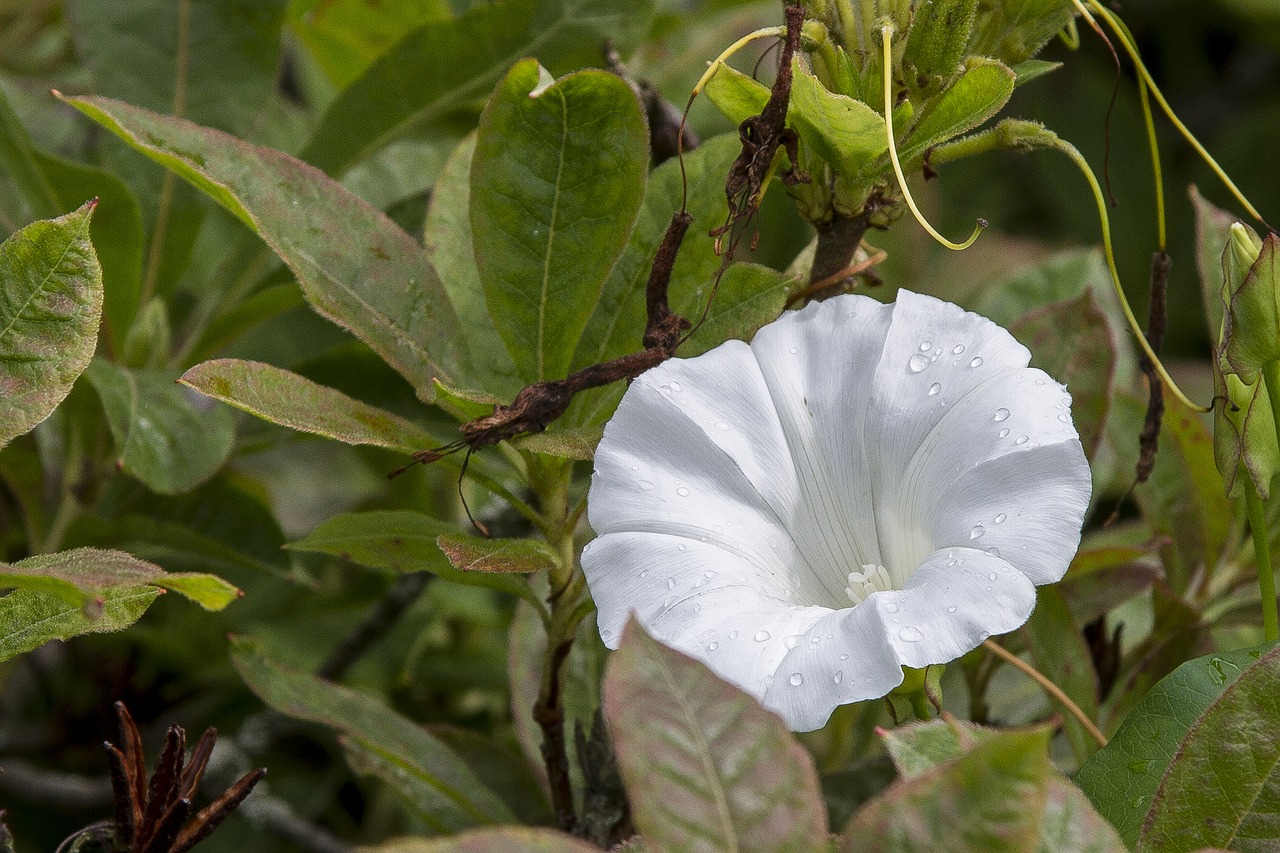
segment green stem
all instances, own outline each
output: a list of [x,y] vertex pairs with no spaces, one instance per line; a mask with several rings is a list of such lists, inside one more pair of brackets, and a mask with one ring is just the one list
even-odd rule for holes
[[1261,596],[1264,635],[1267,642],[1275,642],[1280,639],[1280,618],[1278,618],[1276,593],[1265,514],[1261,499],[1252,483],[1248,482],[1245,489],[1246,502],[1255,552],[1255,556]]

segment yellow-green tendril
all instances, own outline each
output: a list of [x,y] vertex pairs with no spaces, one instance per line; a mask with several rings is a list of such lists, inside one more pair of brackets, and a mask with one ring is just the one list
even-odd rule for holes
[[890,24],[884,24],[881,28],[883,55],[882,75],[884,80],[884,118],[889,156],[905,202],[916,220],[935,240],[951,250],[960,251],[969,248],[988,224],[984,219],[978,219],[973,232],[964,243],[954,243],[946,238],[930,225],[916,205],[907,186],[907,181],[898,157],[892,118],[893,109],[892,86],[892,62],[891,39],[894,27]]
[[750,43],[763,38],[784,38],[787,34],[786,27],[771,27],[759,29],[742,37],[732,44],[713,61],[709,63],[708,67],[692,90],[690,101],[699,94],[721,65],[726,64],[726,60]]
[[1145,80],[1139,79],[1138,89],[1141,109],[1146,127],[1152,162],[1153,178],[1155,186],[1155,195],[1157,219],[1157,236],[1159,250],[1163,252],[1167,248],[1166,225],[1166,216],[1161,162],[1152,112],[1150,108],[1148,90]]
[[1245,484],[1245,494],[1250,527],[1254,545],[1255,557],[1260,590],[1264,631],[1266,642],[1275,642],[1280,639],[1280,619],[1278,619],[1276,592],[1268,538],[1268,529],[1265,512],[1254,484],[1250,481]]
[[1172,379],[1158,356],[1151,347],[1132,310],[1122,287],[1114,256],[1111,235],[1111,228],[1105,195],[1092,169],[1081,153],[1071,144],[1054,135],[1051,142],[1047,134],[1037,143],[1056,149],[1072,160],[1086,179],[1093,192],[1101,226],[1104,253],[1117,297],[1129,326],[1146,355],[1154,366],[1164,387],[1184,405],[1198,412],[1209,412],[1211,408],[1197,405],[1186,396]]
[[1107,745],[1108,740],[1094,722],[1055,684],[1032,666],[993,641],[989,639],[983,642],[983,646],[1030,677],[1055,699],[1067,709],[1069,713],[1079,721],[1082,726],[1101,748]]
[[[1119,19],[1097,0],[1088,0],[1089,5],[1105,20],[1124,47],[1140,76],[1170,121],[1191,145],[1246,211],[1259,222],[1265,225],[1266,221],[1204,147],[1176,115],[1161,92],[1142,60],[1134,42]],[[1073,4],[1085,19],[1097,29],[1097,24],[1083,0],[1073,0]]]

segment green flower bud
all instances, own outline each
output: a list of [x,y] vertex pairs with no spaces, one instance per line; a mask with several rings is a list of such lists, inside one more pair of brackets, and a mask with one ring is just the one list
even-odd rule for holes
[[1219,359],[1215,372],[1216,400],[1214,410],[1214,449],[1215,461],[1229,496],[1239,496],[1244,479],[1239,474],[1245,473],[1263,500],[1268,499],[1271,480],[1280,469],[1280,453],[1271,404],[1261,381],[1248,385],[1238,375],[1222,372],[1223,360]]
[[1276,252],[1280,247],[1280,237],[1273,233],[1262,241],[1249,227],[1237,222],[1231,228],[1229,241],[1223,256],[1224,285],[1223,292],[1225,307],[1221,350],[1227,361],[1222,370],[1239,375],[1246,386],[1257,383],[1260,372],[1265,365],[1280,358],[1280,258]]

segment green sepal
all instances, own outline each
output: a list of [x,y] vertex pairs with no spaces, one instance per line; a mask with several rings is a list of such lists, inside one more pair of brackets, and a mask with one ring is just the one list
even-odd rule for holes
[[1226,363],[1223,369],[1238,374],[1247,385],[1256,383],[1263,367],[1270,362],[1280,358],[1280,260],[1277,256],[1280,245],[1280,236],[1273,233],[1261,242],[1248,226],[1236,222],[1231,228],[1231,234],[1223,259],[1225,312],[1222,347]]
[[1215,369],[1214,446],[1215,462],[1229,497],[1240,495],[1241,471],[1245,472],[1260,496],[1265,500],[1269,497],[1270,483],[1275,474],[1280,471],[1280,453],[1271,404],[1261,380],[1249,386],[1238,376],[1221,369],[1226,359],[1219,357]]
[[909,88],[926,92],[943,88],[961,72],[966,50],[976,17],[977,0],[925,0],[916,9],[902,60],[902,69]]

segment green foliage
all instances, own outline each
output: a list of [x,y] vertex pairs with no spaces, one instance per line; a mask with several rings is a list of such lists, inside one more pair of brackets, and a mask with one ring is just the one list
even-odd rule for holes
[[0,386],[6,402],[0,414],[0,447],[45,419],[70,391],[75,380],[86,367],[94,349],[102,304],[102,274],[87,233],[95,202],[89,202],[76,211],[59,218],[30,225],[0,245],[0,280],[6,285],[0,293]]

